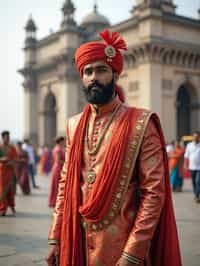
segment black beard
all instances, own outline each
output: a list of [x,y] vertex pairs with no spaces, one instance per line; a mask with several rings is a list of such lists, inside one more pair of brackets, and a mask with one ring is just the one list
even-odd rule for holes
[[83,89],[87,102],[91,103],[92,104],[105,104],[109,102],[112,98],[114,94],[115,90],[115,88],[114,77],[111,82],[109,84],[105,85],[101,84],[100,82],[96,80],[95,82],[91,84],[87,87],[84,87]]

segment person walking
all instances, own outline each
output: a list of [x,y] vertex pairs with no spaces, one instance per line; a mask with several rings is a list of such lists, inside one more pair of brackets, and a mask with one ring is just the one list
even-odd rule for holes
[[65,157],[65,153],[64,149],[65,145],[65,141],[64,137],[58,137],[56,140],[56,144],[52,151],[53,163],[51,174],[51,181],[49,194],[48,201],[48,206],[54,208],[55,206],[58,189],[58,186],[60,175],[63,165]]
[[1,135],[2,139],[2,143],[0,146],[0,216],[5,216],[8,208],[9,206],[11,209],[14,216],[16,214],[15,205],[15,194],[16,190],[15,183],[15,161],[17,157],[17,155],[15,147],[10,144],[10,135],[9,131],[3,131]]
[[16,172],[17,182],[19,185],[23,194],[28,195],[30,194],[30,190],[29,175],[28,156],[27,152],[22,149],[22,142],[18,142],[16,146],[17,155]]
[[181,146],[179,141],[176,141],[174,150],[170,152],[169,159],[170,177],[171,185],[174,192],[181,192],[182,190],[183,185],[184,169],[184,148],[182,147]]
[[194,198],[197,203],[200,203],[200,132],[198,131],[197,131],[193,133],[193,141],[187,144],[185,153],[184,158],[185,156],[185,168],[190,170],[191,175],[192,179],[193,190],[195,198]]
[[28,163],[29,173],[31,177],[32,183],[33,188],[38,188],[40,187],[36,185],[35,176],[35,159],[34,150],[31,144],[30,145],[30,140],[28,139],[24,139],[24,142],[22,146],[22,149],[26,151],[28,155]]

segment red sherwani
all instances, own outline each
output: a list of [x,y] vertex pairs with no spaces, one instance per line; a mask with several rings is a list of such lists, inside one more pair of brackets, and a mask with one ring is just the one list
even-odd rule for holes
[[[145,262],[147,266],[151,265],[149,253],[152,238],[159,220],[165,197],[164,167],[163,152],[159,133],[152,119],[150,119],[144,126],[145,130],[141,145],[138,146],[139,150],[139,154],[136,162],[130,162],[127,155],[124,162],[124,167],[129,167],[129,182],[118,214],[110,224],[109,217],[97,225],[85,225],[83,220],[83,235],[85,246],[85,257],[87,266],[114,266],[124,252]],[[88,177],[91,167],[96,174],[101,168],[107,146],[114,130],[117,126],[121,117],[128,107],[122,105],[118,113],[106,133],[98,153],[94,156],[89,156],[85,145],[82,166],[82,183],[81,187],[83,204],[85,202],[93,185],[88,183]],[[59,189],[52,226],[49,235],[49,240],[60,240],[63,213],[64,191],[69,150],[76,127],[82,114],[80,114],[69,119],[67,127],[67,144],[65,161],[60,180]],[[88,133],[89,139],[89,146],[94,147],[101,135],[103,129],[113,111],[119,103],[119,99],[115,98],[113,101],[97,110],[93,106],[91,115],[89,119],[89,129]],[[116,195],[112,205],[113,211],[120,206],[116,206],[117,199],[121,199],[120,189]],[[126,174],[122,172],[120,182],[121,187],[126,185],[123,178]],[[140,203],[138,203],[138,186],[140,191]],[[111,210],[110,217],[114,215]],[[134,166],[132,170],[131,165]],[[132,125],[138,127],[138,125]]]

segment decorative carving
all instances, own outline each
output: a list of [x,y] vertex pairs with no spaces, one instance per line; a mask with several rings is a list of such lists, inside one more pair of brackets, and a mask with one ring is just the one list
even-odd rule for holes
[[25,90],[25,92],[36,92],[37,87],[37,83],[36,74],[32,67],[33,66],[29,66],[22,69],[18,71],[24,76],[24,82],[22,84]]
[[125,68],[131,68],[138,65],[139,64],[147,62],[152,62],[164,64],[180,66],[182,67],[195,69],[200,67],[200,53],[198,49],[190,49],[186,46],[182,48],[177,47],[171,44],[171,45],[164,44],[160,43],[149,43],[147,44],[142,44],[136,47],[130,47],[128,52],[125,53]]

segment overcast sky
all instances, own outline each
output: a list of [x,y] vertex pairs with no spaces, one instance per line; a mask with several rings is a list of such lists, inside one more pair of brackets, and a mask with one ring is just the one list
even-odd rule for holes
[[[49,34],[50,30],[56,31],[59,27],[62,19],[62,14],[60,10],[65,0],[7,0],[5,1],[0,1],[0,72],[1,76],[0,85],[0,131],[7,129],[11,131],[12,138],[21,138],[23,135],[24,118],[23,89],[21,85],[23,79],[16,71],[23,66],[23,53],[22,49],[24,44],[24,39],[25,35],[24,30],[24,26],[31,13],[38,27],[38,38],[41,38]],[[116,23],[121,21],[130,17],[130,13],[129,13],[135,2],[134,0],[98,0],[99,12],[107,16],[112,23]],[[178,6],[177,14],[178,13],[186,16],[197,17],[197,11],[200,6],[200,0],[178,0],[174,1]],[[92,10],[94,0],[73,0],[76,7],[76,19],[79,23],[82,18]]]

